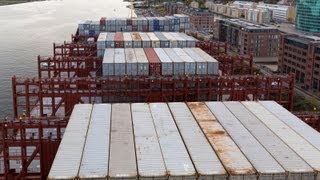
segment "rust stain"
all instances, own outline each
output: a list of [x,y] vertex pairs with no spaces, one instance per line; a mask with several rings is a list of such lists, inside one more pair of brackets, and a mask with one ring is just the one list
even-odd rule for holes
[[[250,175],[255,174],[255,169],[251,166],[249,162],[248,162],[247,166],[243,167],[236,166],[238,160],[242,159],[246,161],[246,159],[239,149],[235,144],[232,139],[216,119],[216,118],[211,112],[204,102],[188,102],[187,104],[194,116],[196,120],[199,124],[208,140],[219,157],[224,165],[229,174],[235,174],[233,175],[242,174],[246,174]],[[235,158],[233,154],[238,152],[242,157]]]
[[132,38],[135,40],[140,40],[140,35],[137,33],[132,33]]
[[216,119],[215,117],[207,107],[204,102],[188,102],[187,104],[197,120],[200,121],[216,121]]

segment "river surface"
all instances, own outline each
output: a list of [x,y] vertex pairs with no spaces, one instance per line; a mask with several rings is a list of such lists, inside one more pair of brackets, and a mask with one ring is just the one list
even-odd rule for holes
[[58,1],[45,1],[28,3],[5,6],[0,6],[0,119],[5,116],[12,116],[12,95],[11,78],[14,74],[18,77],[37,77],[37,68],[36,59],[38,55],[48,56],[53,54],[53,42],[60,43],[71,40],[71,34],[75,32],[79,21],[84,20],[99,20],[101,16],[112,17],[128,17],[130,13],[130,9],[126,8],[127,4],[121,0],[62,0]]

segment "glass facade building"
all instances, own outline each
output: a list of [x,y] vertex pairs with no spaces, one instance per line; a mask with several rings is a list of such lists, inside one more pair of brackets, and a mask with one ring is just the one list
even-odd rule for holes
[[320,33],[320,0],[297,0],[296,19],[296,29],[301,31],[313,33]]

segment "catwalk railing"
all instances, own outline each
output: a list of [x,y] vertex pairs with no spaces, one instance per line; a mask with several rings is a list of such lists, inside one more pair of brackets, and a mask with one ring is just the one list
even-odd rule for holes
[[320,132],[320,112],[318,111],[314,111],[316,112],[293,112],[293,114],[294,114],[309,125],[315,129]]
[[96,43],[79,43],[69,42],[65,42],[61,44],[58,44],[54,43],[53,46],[53,51],[54,57],[63,57],[78,56],[76,57],[90,56],[95,57],[97,53],[97,48]]
[[196,46],[200,48],[208,54],[212,56],[217,60],[219,61],[219,70],[221,70],[223,76],[224,75],[244,75],[253,74],[253,57],[250,55],[231,55],[227,54],[227,43],[225,42],[211,41],[200,41],[198,42],[197,42]]
[[128,76],[97,77],[95,78],[44,78],[40,79],[36,78],[31,79],[27,78],[22,79],[14,77],[12,79],[12,84],[14,117],[18,117],[23,113],[28,117],[58,116],[62,117],[69,116],[72,111],[74,104],[81,103],[108,102],[164,102],[199,101],[233,101],[256,100],[274,100],[288,109],[292,110],[292,104],[294,84],[294,75],[284,76],[279,75],[273,76],[260,76],[249,75],[245,76],[168,76],[150,77]]
[[46,57],[38,56],[38,62],[37,60],[38,70],[38,77],[41,78],[43,77],[47,78],[58,77],[93,77],[101,75],[102,67],[102,60],[97,57],[88,56],[84,56],[54,57]]
[[20,119],[11,120],[5,119],[0,121],[1,135],[0,139],[1,141],[0,168],[0,179],[46,179],[49,172],[62,137],[65,128],[67,123],[67,119],[48,118],[44,119],[36,119],[34,118],[30,119],[25,117]]

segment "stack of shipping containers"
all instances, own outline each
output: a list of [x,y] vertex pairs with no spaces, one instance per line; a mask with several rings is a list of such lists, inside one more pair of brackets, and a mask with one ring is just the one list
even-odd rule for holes
[[[162,180],[175,178],[184,179],[217,179],[221,180],[236,179],[255,180],[259,179],[274,180],[296,179],[303,180],[319,180],[319,158],[320,150],[313,145],[320,137],[320,133],[312,133],[313,139],[306,140],[303,136],[309,134],[298,129],[291,129],[297,124],[297,120],[287,121],[283,115],[294,116],[274,102],[202,102],[146,103],[100,104],[96,105],[86,104],[76,105],[73,111],[60,146],[47,179],[157,179]],[[303,129],[308,127],[305,123]]]
[[[126,75],[164,75],[162,76],[171,75],[218,75],[218,63],[213,57],[209,56],[201,57],[198,52],[204,52],[200,49],[196,48],[113,48],[115,49],[110,48],[105,51],[103,62],[103,76]],[[133,68],[135,63],[139,64],[137,68]]]
[[97,36],[101,32],[130,32],[134,31],[145,32],[164,31],[177,32],[184,32],[190,30],[190,24],[189,17],[186,15],[180,14],[176,14],[172,16],[158,17],[146,17],[148,18],[142,17],[129,19],[125,18],[101,18],[100,22],[98,21],[83,21],[79,23],[78,27],[79,31],[79,35],[93,36]]
[[104,53],[103,47],[108,48],[151,48],[151,47],[156,48],[174,48],[178,47],[183,48],[188,48],[195,47],[197,40],[194,38],[183,33],[169,32],[150,32],[146,33],[140,32],[126,32],[124,33],[120,32],[115,33],[101,33],[98,38],[97,43],[98,49],[97,53],[98,57],[102,57]]

